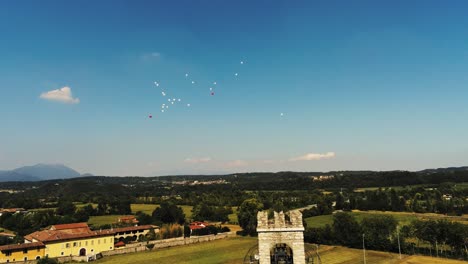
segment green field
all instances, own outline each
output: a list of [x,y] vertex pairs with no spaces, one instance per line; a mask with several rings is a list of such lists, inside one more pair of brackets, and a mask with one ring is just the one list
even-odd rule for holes
[[134,263],[138,264],[149,263],[169,263],[173,264],[178,263],[197,263],[201,264],[212,263],[242,263],[244,255],[246,254],[249,249],[257,243],[257,238],[233,238],[231,239],[225,239],[216,241],[169,248],[129,254],[107,257],[101,260],[97,261],[97,263]]
[[141,211],[146,214],[151,215],[152,213],[158,206],[157,204],[131,204],[131,209],[132,213],[137,213],[135,212]]
[[[151,215],[154,210],[160,206],[157,204],[131,204],[131,210],[133,214],[134,214],[139,211],[141,211],[147,214]],[[178,207],[181,207],[184,213],[186,218],[190,219],[192,216],[192,210],[193,206],[185,205],[181,205]]]
[[[468,225],[468,216],[453,217],[430,213],[426,214],[422,214],[405,212],[392,212],[370,211],[353,211],[352,213],[355,218],[359,223],[365,216],[374,215],[392,215],[399,223],[399,225],[406,225],[417,219],[431,219],[435,220],[440,219],[447,219],[451,221],[457,221]],[[332,225],[333,219],[333,215],[320,215],[322,216],[310,217],[305,219],[308,227],[322,227],[328,224]]]
[[232,209],[233,213],[228,215],[229,221],[231,223],[238,223],[237,212],[238,208],[239,207],[236,206],[232,207]]
[[106,224],[112,224],[117,222],[120,215],[105,215],[101,216],[91,216],[89,219],[87,223],[90,225],[98,226]]
[[[223,263],[232,264],[237,263],[241,264],[245,255],[249,249],[257,244],[257,238],[237,237],[236,238],[224,239],[216,241],[162,249],[158,249],[137,253],[133,253],[102,258],[96,263],[134,263],[138,264],[155,263],[188,264],[214,264]],[[399,259],[397,254],[373,251],[366,251],[366,257],[367,263],[378,264],[425,264],[429,263],[440,264],[461,264],[466,262],[451,260],[417,256],[403,256],[402,260]],[[322,263],[333,264],[351,264],[363,262],[363,254],[361,250],[332,246],[321,246],[319,252]]]

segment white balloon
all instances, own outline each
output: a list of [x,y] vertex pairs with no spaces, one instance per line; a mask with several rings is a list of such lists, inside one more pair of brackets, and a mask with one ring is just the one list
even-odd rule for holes
[[168,107],[170,106],[166,106],[166,109],[170,108]]
[[170,102],[173,104],[174,104],[174,102]]
[[168,103],[169,102],[172,100],[168,99]]
[[240,61],[240,64],[244,64],[244,62],[242,61]]
[[164,112],[166,110],[161,110],[161,112]]
[[193,84],[196,82],[192,81],[192,85]]
[[185,77],[188,77],[189,74],[187,73],[186,72]]
[[192,105],[188,104],[187,103],[187,107],[190,107]]
[[212,83],[215,85],[218,83],[216,82]]
[[211,92],[212,90],[211,86],[210,88],[209,88]]
[[180,102],[181,100],[179,97],[178,101]]
[[235,76],[238,76],[238,73],[235,73]]

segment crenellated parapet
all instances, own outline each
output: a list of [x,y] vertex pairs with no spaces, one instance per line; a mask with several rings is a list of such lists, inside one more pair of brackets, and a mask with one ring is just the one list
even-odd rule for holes
[[[273,258],[278,257],[286,252],[292,252],[288,256],[293,259],[294,264],[305,264],[304,240],[303,236],[304,228],[302,220],[302,212],[295,210],[286,213],[282,212],[274,212],[273,216],[270,220],[268,211],[260,211],[257,215],[257,228],[259,244],[258,253],[259,251],[259,264],[269,264],[275,259],[270,259]],[[281,254],[277,256],[277,252],[281,252]]]
[[274,231],[304,231],[304,228],[302,220],[302,213],[296,209],[285,214],[283,211],[279,212],[274,212],[273,219],[268,219],[268,211],[262,211],[258,212],[257,217],[257,232]]

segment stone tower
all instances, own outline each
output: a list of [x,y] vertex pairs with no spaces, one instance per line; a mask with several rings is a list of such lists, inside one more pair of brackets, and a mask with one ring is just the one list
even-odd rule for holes
[[295,264],[305,264],[304,240],[303,231],[304,233],[304,228],[302,220],[302,214],[299,210],[289,211],[289,220],[286,219],[284,212],[274,212],[274,218],[269,220],[268,217],[268,211],[262,211],[258,212],[257,217],[258,223],[257,228],[259,245],[259,249],[258,247],[260,264],[265,264],[276,263],[270,258],[277,257],[285,252],[289,259],[289,262],[280,262],[283,263],[291,263],[290,261]]

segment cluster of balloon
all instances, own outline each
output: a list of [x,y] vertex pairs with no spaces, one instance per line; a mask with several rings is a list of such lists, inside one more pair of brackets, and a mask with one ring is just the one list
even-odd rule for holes
[[[170,98],[166,101],[169,103],[162,103],[161,108],[161,113],[164,113],[169,110],[169,105],[175,105],[173,104],[183,101],[179,98]],[[154,83],[156,87],[160,88],[162,97],[166,97],[167,93],[167,91],[162,87],[158,81],[155,81]],[[215,95],[215,88],[217,87],[217,83],[215,80],[209,88],[210,93],[210,97]],[[196,84],[195,80],[191,80],[189,79],[192,85]],[[188,79],[189,77],[189,73],[185,73],[185,78]],[[238,72],[235,72],[234,74],[235,78],[239,76]],[[190,102],[186,104],[187,107],[191,107],[191,106]],[[151,119],[154,116],[150,114],[150,115],[147,117]],[[240,61],[240,65],[244,65],[244,61]],[[281,112],[281,116],[283,115]]]

